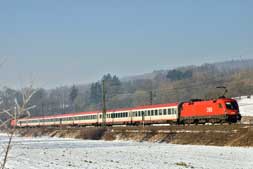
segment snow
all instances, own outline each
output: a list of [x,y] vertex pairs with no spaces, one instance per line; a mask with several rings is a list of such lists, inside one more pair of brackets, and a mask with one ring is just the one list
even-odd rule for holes
[[[157,168],[161,169],[166,168],[176,169],[183,168],[210,169],[230,169],[237,168],[250,169],[253,165],[252,156],[253,158],[253,148],[214,147],[208,146],[176,145],[168,144],[127,142],[119,141],[110,142],[102,141],[92,141],[68,139],[52,138],[42,137],[44,138],[19,138],[15,137],[13,141],[12,147],[7,165],[8,169],[44,169],[48,168],[55,169],[113,169],[153,169]],[[8,141],[7,138],[2,136],[0,139],[0,145],[2,145]]]
[[249,99],[248,96],[240,96],[242,97],[237,97],[236,99],[238,102],[240,110],[241,115],[244,116],[253,116],[253,97],[252,95]]

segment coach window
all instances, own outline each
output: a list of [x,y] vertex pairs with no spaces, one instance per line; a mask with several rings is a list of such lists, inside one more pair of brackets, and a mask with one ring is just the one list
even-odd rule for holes
[[155,110],[155,116],[159,115],[158,114],[158,110]]
[[163,115],[166,115],[167,114],[167,110],[165,108],[163,111]]
[[162,110],[160,108],[159,113],[159,115],[162,115]]
[[171,115],[171,109],[168,109],[168,115]]

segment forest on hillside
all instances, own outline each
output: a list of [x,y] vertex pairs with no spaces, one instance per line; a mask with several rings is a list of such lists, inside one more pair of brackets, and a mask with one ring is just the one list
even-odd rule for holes
[[[198,66],[189,66],[168,70],[154,71],[153,73],[132,77],[125,78],[121,79],[115,75],[105,74],[99,81],[86,85],[79,85],[56,87],[58,88],[47,90],[42,88],[38,89],[31,99],[29,105],[37,105],[34,109],[30,110],[32,116],[41,116],[74,112],[98,110],[102,110],[102,81],[104,81],[106,93],[106,105],[108,109],[111,109],[144,105],[164,103],[170,102],[185,101],[192,99],[207,99],[216,98],[220,96],[224,93],[224,89],[218,89],[217,86],[226,86],[228,90],[227,97],[232,97],[253,94],[253,60],[242,60],[238,61],[233,61],[209,64],[205,64]],[[2,109],[15,106],[15,100],[18,102],[22,102],[22,95],[20,91],[5,87],[0,91],[1,105]]]

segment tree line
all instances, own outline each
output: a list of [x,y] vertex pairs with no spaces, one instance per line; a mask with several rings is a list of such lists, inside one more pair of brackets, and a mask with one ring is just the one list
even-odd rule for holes
[[[32,116],[45,116],[53,114],[60,114],[74,112],[98,110],[102,110],[102,81],[106,82],[105,83],[106,104],[108,109],[114,109],[119,108],[162,103],[184,101],[200,98],[201,99],[206,99],[217,98],[223,93],[222,89],[217,89],[216,86],[226,86],[228,89],[227,97],[232,97],[244,95],[253,95],[253,67],[243,67],[232,69],[230,68],[226,69],[219,64],[205,64],[200,66],[189,66],[161,72],[157,71],[155,76],[151,78],[142,78],[125,80],[121,80],[116,75],[106,74],[98,81],[88,85],[78,85],[58,87],[58,88],[47,90],[42,88],[37,90],[29,102],[30,105],[36,105],[36,108],[32,109],[31,112]],[[21,103],[22,101],[22,95],[20,91],[5,87],[0,91],[1,105],[0,103],[1,108],[15,106],[15,101]]]

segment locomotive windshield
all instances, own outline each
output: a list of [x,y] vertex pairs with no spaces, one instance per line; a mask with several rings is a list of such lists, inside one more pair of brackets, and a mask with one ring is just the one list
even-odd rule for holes
[[235,102],[226,102],[226,108],[232,110],[238,110],[239,108],[238,109],[238,104]]

